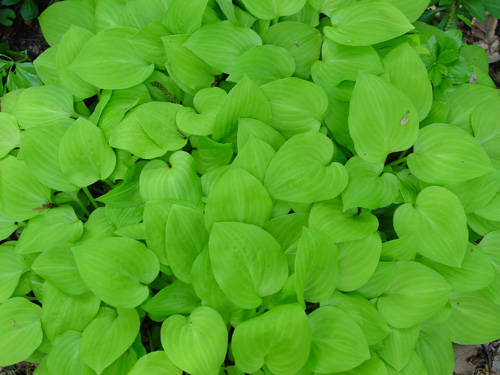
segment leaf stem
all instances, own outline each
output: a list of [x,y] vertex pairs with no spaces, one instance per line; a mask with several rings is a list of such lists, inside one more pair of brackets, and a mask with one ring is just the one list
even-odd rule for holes
[[78,193],[71,192],[67,192],[67,194],[71,196],[73,199],[80,207],[83,211],[87,217],[90,216],[90,212],[88,211],[86,207],[82,202],[78,196]]
[[386,166],[390,167],[401,164],[405,162],[406,162],[408,156],[403,156],[405,157],[400,157],[400,158],[386,165]]
[[87,187],[83,187],[82,189],[95,209],[99,208],[98,204],[97,203],[91,194]]

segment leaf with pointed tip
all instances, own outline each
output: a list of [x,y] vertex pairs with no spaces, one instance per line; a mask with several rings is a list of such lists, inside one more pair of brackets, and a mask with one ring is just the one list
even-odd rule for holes
[[193,148],[191,154],[193,158],[196,171],[201,174],[205,174],[209,170],[215,167],[229,164],[233,156],[233,145],[230,143],[218,143],[205,136],[191,136],[189,139],[190,143]]
[[444,277],[435,271],[419,263],[410,261],[400,261],[395,263],[396,271],[392,281],[377,302],[377,307],[379,311],[384,317],[388,324],[398,328],[407,328],[424,321],[440,311],[444,306],[449,298],[451,287]]
[[191,1],[188,3],[182,0],[173,0],[169,3],[165,17],[165,22],[169,29],[174,34],[191,34],[201,27],[203,15],[208,3],[208,0],[201,0]]
[[271,20],[276,19],[282,16],[288,16],[294,14],[298,12],[304,7],[306,0],[243,0],[243,3],[248,10],[256,17],[263,20]]
[[356,322],[345,312],[333,306],[322,306],[308,315],[309,322],[312,332],[311,354],[306,365],[306,369],[320,373],[326,373],[336,371],[346,371],[354,368],[370,358],[368,345],[362,330]]
[[494,97],[477,106],[472,114],[471,121],[474,136],[478,141],[489,156],[491,158],[500,161],[500,127],[499,123],[500,119],[500,98]]
[[273,147],[274,151],[278,151],[281,146],[285,143],[286,139],[277,131],[269,125],[259,120],[250,118],[240,118],[238,121],[237,144],[240,153],[244,146],[252,137],[261,139]]
[[[127,238],[112,237],[94,241],[87,242],[82,245],[72,248],[78,269],[83,279],[93,293],[110,305],[123,308],[134,308],[143,302],[149,294],[148,284],[156,278],[159,272],[159,265],[157,257],[153,252],[140,242]],[[109,275],[114,275],[110,279]]]
[[410,23],[417,21],[418,19],[426,9],[429,4],[426,0],[390,0],[392,4],[402,11],[407,18]]
[[106,215],[106,211],[105,207],[100,207],[92,212],[89,217],[87,221],[84,225],[84,231],[82,236],[77,243],[78,245],[93,240],[97,240],[109,237],[111,237],[115,229],[109,221]]
[[286,281],[288,274],[288,269],[286,259],[280,246],[270,234],[255,225],[232,222],[220,222],[214,224],[209,240],[209,246],[210,258],[215,278],[223,291],[234,304],[244,309],[257,308],[262,302],[262,298],[275,293],[279,291]]
[[351,209],[343,212],[341,200],[338,199],[326,202],[320,202],[313,205],[310,216],[309,223],[310,228],[318,229],[330,237],[334,243],[360,240],[368,236],[376,231],[379,224],[377,218],[373,214],[361,211],[360,214],[357,209]]
[[108,89],[123,89],[131,87],[142,82],[151,74],[154,69],[154,65],[146,63],[140,58],[128,40],[136,33],[135,29],[120,27],[114,27],[100,32],[91,38],[82,48],[80,52],[68,68],[79,76],[85,81],[99,88]]
[[85,363],[99,374],[123,354],[132,344],[139,331],[140,323],[139,316],[136,309],[119,309],[115,310],[107,307],[102,307],[99,311],[94,319],[85,329],[82,334],[82,338],[79,344],[79,352],[80,356]]
[[95,31],[99,32],[103,30],[114,26],[119,24],[118,19],[124,8],[126,4],[126,0],[108,0],[106,1],[100,1],[96,2],[95,7]]
[[377,356],[375,352],[370,351],[371,358],[363,363],[359,366],[351,370],[344,372],[339,373],[337,372],[327,375],[364,375],[368,374],[373,375],[387,375],[386,367],[383,361]]
[[447,189],[436,186],[430,186],[420,192],[414,204],[408,203],[398,207],[394,215],[394,227],[399,238],[411,233],[416,244],[417,252],[434,261],[453,267],[459,267],[462,263],[468,242],[467,220],[462,205],[456,196]]
[[238,83],[229,93],[219,109],[215,119],[212,136],[215,141],[219,141],[232,135],[237,129],[239,118],[251,118],[260,120],[266,123],[270,122],[272,118],[272,114],[268,99],[260,87],[247,76],[244,76]]
[[173,205],[178,202],[172,200],[161,199],[159,200],[151,200],[146,202],[143,214],[143,219],[145,230],[146,244],[157,256],[161,264],[166,265],[168,264],[166,256],[165,233],[165,229],[169,213]]
[[356,151],[362,159],[372,162],[384,162],[389,153],[405,150],[412,146],[416,139],[419,132],[418,115],[414,106],[404,93],[395,86],[376,76],[360,71],[352,96],[349,115],[349,130],[353,140]]
[[161,338],[162,344],[169,359],[179,368],[193,375],[217,375],[222,364],[226,356],[228,337],[228,332],[224,322],[219,314],[211,308],[203,306],[196,309],[187,317],[176,315],[169,317],[163,324],[161,330]]
[[23,258],[16,252],[14,247],[4,245],[0,247],[0,304],[9,298],[10,298],[18,286],[21,276],[28,270],[23,262]]
[[382,294],[387,288],[391,283],[394,278],[396,269],[395,262],[386,262],[380,261],[374,273],[370,279],[360,288],[356,291],[368,299],[372,299],[381,296]]
[[232,351],[237,367],[245,372],[254,373],[265,365],[274,375],[287,375],[297,373],[305,364],[309,356],[311,345],[311,329],[306,314],[298,304],[288,304],[276,307],[258,317],[242,322],[235,328],[232,338]]
[[175,199],[197,204],[202,195],[201,188],[201,183],[194,167],[194,162],[192,156],[183,151],[178,151],[171,155],[168,164],[161,160],[154,160],[149,162],[142,171],[140,178],[140,191],[141,195],[146,202],[151,200],[164,199]]
[[386,41],[404,34],[414,28],[408,21],[404,14],[389,1],[385,0],[363,0],[356,3],[343,5],[332,12],[331,19],[332,26],[328,26],[324,28],[324,32],[327,37],[338,43],[355,46],[366,46]]
[[338,163],[331,163],[334,150],[332,141],[325,134],[308,132],[308,133],[299,134],[289,139],[279,150],[271,161],[267,171],[264,184],[272,198],[299,203],[311,203],[336,197],[346,188],[348,176],[345,167]]
[[328,105],[328,99],[325,93],[321,87],[311,82],[294,77],[290,77],[275,81],[262,86],[262,90],[269,101],[272,114],[272,120],[269,124],[287,138],[305,132],[318,131],[322,121],[326,113]]
[[500,272],[500,254],[498,250],[500,247],[500,231],[492,231],[485,235],[477,247],[486,255],[487,255],[491,262],[498,272]]
[[498,191],[489,202],[486,206],[475,210],[474,213],[478,216],[485,219],[493,221],[500,221],[500,191]]
[[[33,63],[35,70],[37,74],[44,84],[60,84],[61,82],[58,74],[56,61],[57,51],[57,45],[56,45],[47,49],[34,60]],[[3,97],[2,104],[2,110],[6,111],[5,110],[5,103]]]
[[208,196],[205,211],[205,223],[209,232],[212,228],[213,224],[217,222],[228,221],[240,222],[262,226],[270,219],[272,208],[272,202],[267,191],[257,178],[241,168],[236,167],[232,167],[221,177]]
[[19,222],[32,218],[40,213],[35,209],[41,207],[49,201],[51,194],[51,189],[42,184],[36,179],[33,176],[28,169],[24,161],[19,160],[12,156],[8,156],[0,161],[0,206],[2,211],[11,219]]
[[429,374],[447,374],[452,373],[455,366],[455,360],[451,337],[449,330],[446,325],[442,324],[437,326],[429,324],[423,324],[420,333],[416,346],[415,351],[417,353]]
[[53,343],[52,349],[46,358],[47,370],[52,374],[64,374],[87,375],[95,375],[94,371],[84,363],[79,354],[78,347],[81,340],[81,333],[74,330],[68,330],[57,337]]
[[182,370],[175,366],[168,357],[164,351],[154,351],[156,352],[151,352],[141,357],[132,368],[127,375],[182,375]]
[[388,260],[414,260],[417,252],[416,242],[410,232],[408,234],[400,238],[389,241],[383,243],[382,246],[381,258]]
[[0,237],[3,241],[3,239],[7,239],[18,227],[18,223],[9,217],[0,209]]
[[419,324],[406,328],[401,328],[391,327],[391,331],[382,342],[382,348],[376,351],[379,357],[385,361],[398,371],[401,371],[409,362],[413,354],[420,332],[420,324]]
[[148,25],[155,21],[164,19],[168,6],[168,2],[164,0],[135,0],[131,2],[127,1],[125,6],[118,19],[117,24],[139,29]]
[[[413,153],[408,156],[408,165],[412,173],[421,180],[433,184],[449,184],[469,180],[489,173],[495,171],[487,154],[478,141],[472,136],[456,126],[445,124],[434,124],[426,127],[421,130],[415,143]],[[447,142],[442,142],[443,139],[447,139]]]
[[[47,281],[43,285],[43,305],[41,317],[42,327],[47,338],[52,342],[60,335],[69,330],[81,332],[86,328],[96,315],[99,309],[101,301],[94,294],[90,292],[75,296],[69,295],[61,291]],[[61,314],[62,310],[65,313]]]
[[236,157],[233,161],[232,166],[242,168],[257,178],[260,182],[264,183],[266,172],[271,161],[275,155],[274,149],[266,142],[258,138],[252,136],[245,144],[245,146],[241,149]]
[[156,21],[143,27],[127,40],[130,44],[139,58],[146,63],[150,64],[154,64],[155,68],[161,70],[165,70],[165,64],[167,60],[166,52],[161,38],[169,34],[168,30],[160,21]]
[[25,360],[38,348],[44,338],[40,321],[41,307],[21,297],[16,297],[5,301],[0,304],[0,367],[9,366]]
[[20,141],[20,131],[17,122],[16,118],[9,114],[5,113],[0,113],[0,131],[2,134],[0,141],[0,159],[7,155],[10,151],[19,145]]
[[34,272],[49,282],[63,292],[72,295],[80,295],[89,291],[89,289],[82,279],[80,275],[72,252],[68,244],[68,246],[55,247],[40,254],[33,263],[31,267]]

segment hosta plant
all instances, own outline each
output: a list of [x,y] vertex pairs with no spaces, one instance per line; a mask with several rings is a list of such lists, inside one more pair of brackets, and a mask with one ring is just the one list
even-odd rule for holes
[[487,58],[483,50],[462,44],[459,32],[446,33],[418,21],[429,0],[127,0],[68,0],[55,3],[40,15],[40,24],[50,47],[33,63],[42,86],[12,90],[2,97],[0,119],[0,282],[0,367],[23,361],[39,363],[35,375],[209,375],[228,374],[450,375],[454,365],[452,343],[479,344],[500,338],[500,95],[488,74]]

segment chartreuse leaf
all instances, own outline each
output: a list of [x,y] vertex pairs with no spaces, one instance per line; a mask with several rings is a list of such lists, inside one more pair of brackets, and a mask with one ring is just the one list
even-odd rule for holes
[[373,214],[365,212],[358,213],[358,209],[351,209],[343,212],[341,199],[337,199],[326,202],[315,203],[311,210],[309,221],[309,227],[319,230],[329,236],[332,241],[336,243],[341,242],[346,242],[360,240],[374,233],[377,229],[379,224],[377,218]]
[[295,287],[299,303],[305,306],[304,300],[309,302],[316,303],[321,301],[331,296],[337,284],[338,278],[338,265],[337,261],[338,253],[337,248],[333,242],[325,235],[317,230],[309,229],[303,227],[295,261]]
[[416,22],[428,6],[430,4],[425,0],[415,0],[417,1],[409,0],[390,0],[391,3],[403,12],[403,13],[407,18],[410,23]]
[[51,193],[51,189],[37,181],[29,171],[24,161],[19,160],[12,156],[8,156],[0,161],[0,206],[2,211],[10,218],[18,222],[26,220],[38,215],[40,213],[35,209],[41,207],[50,200]]
[[385,242],[382,245],[381,258],[388,260],[414,260],[417,252],[416,243],[413,238],[410,232],[409,234],[400,238]]
[[85,81],[99,88],[108,89],[123,89],[131,87],[144,81],[152,72],[154,68],[154,64],[149,64],[140,59],[133,47],[128,40],[136,33],[135,29],[120,27],[116,27],[101,31],[90,39],[83,47],[80,52],[68,68],[79,76]]
[[63,175],[72,183],[80,187],[85,187],[97,181],[106,179],[111,173],[115,167],[116,163],[116,156],[112,149],[108,144],[104,135],[98,127],[89,121],[79,117],[67,130],[61,139],[59,150],[59,162]]
[[490,342],[500,335],[500,325],[495,317],[500,313],[500,307],[492,302],[480,291],[466,293],[453,293],[450,298],[452,309],[451,314],[446,324],[450,331],[452,342],[464,345],[478,345],[482,343]]
[[346,371],[354,368],[370,358],[368,346],[363,332],[357,323],[345,312],[333,306],[322,306],[309,314],[308,318],[312,333],[311,353],[306,366],[308,370],[318,373],[324,373]]
[[315,28],[302,22],[288,21],[280,22],[270,27],[268,31],[263,38],[264,43],[278,46],[287,49],[295,61],[295,76],[306,79],[309,78],[312,64],[319,59],[322,39],[320,32]]
[[165,18],[165,23],[173,34],[192,34],[193,32],[201,27],[203,15],[208,3],[208,0],[198,0],[187,3],[181,0],[174,0],[169,3]]
[[233,145],[230,143],[218,143],[205,136],[191,136],[189,140],[191,145],[193,148],[191,155],[193,156],[195,168],[198,173],[203,174],[214,167],[219,166],[223,166],[229,164],[233,156]]
[[286,259],[280,246],[271,235],[259,227],[250,224],[231,222],[219,222],[214,224],[209,240],[209,250],[214,276],[220,286],[231,302],[242,308],[249,309],[258,307],[262,302],[262,298],[275,293],[279,291],[286,281],[288,274],[288,269]]
[[359,325],[363,332],[369,346],[377,344],[389,334],[391,330],[384,320],[382,316],[370,302],[359,294],[347,294],[336,291],[335,293],[325,300],[321,302],[321,306],[333,306],[338,308],[345,312]]
[[118,24],[139,29],[165,17],[168,6],[168,2],[163,0],[136,0],[131,2],[127,2],[118,20]]
[[378,299],[377,306],[378,310],[384,317],[388,324],[398,328],[407,328],[424,321],[438,312],[443,308],[449,297],[451,286],[440,274],[429,268],[419,263],[410,261],[400,261],[395,264],[395,273],[394,277],[382,296]]
[[353,140],[356,151],[361,158],[370,162],[384,162],[387,155],[392,152],[405,150],[413,145],[418,136],[418,115],[414,106],[405,94],[393,85],[374,75],[360,71],[352,96],[349,115],[349,130]]
[[182,375],[182,370],[175,366],[168,357],[164,351],[154,351],[156,352],[151,352],[141,357],[132,368],[127,375]]
[[[98,312],[101,301],[94,294],[90,292],[75,296],[69,295],[61,291],[47,281],[43,284],[43,307],[41,317],[42,327],[47,338],[52,342],[61,334],[69,330],[73,330],[82,332],[94,318]],[[64,314],[60,313],[64,310]]]
[[168,216],[173,205],[178,202],[172,200],[160,199],[158,200],[151,200],[146,202],[143,214],[143,219],[145,230],[146,244],[157,256],[161,264],[166,265],[168,264],[166,256],[165,231]]
[[272,82],[262,86],[262,90],[269,101],[272,114],[272,120],[269,124],[287,138],[301,133],[313,131],[318,131],[328,108],[328,100],[325,92],[317,85],[311,82],[297,78],[291,77]]
[[0,140],[0,159],[7,155],[10,151],[19,145],[20,141],[20,131],[17,122],[16,118],[9,114],[5,113],[0,113],[0,130],[2,134],[2,138]]
[[272,45],[265,45],[263,46],[256,46],[251,48],[246,51],[238,58],[232,71],[227,80],[234,82],[240,81],[246,73],[257,85],[262,85],[283,78],[291,77],[295,70],[295,62],[291,54],[284,48]]
[[36,258],[31,267],[34,272],[49,282],[54,286],[63,292],[72,295],[80,295],[89,291],[89,289],[80,276],[74,257],[69,245],[65,246],[59,246],[45,251]]
[[488,220],[496,221],[500,221],[500,215],[499,211],[500,207],[500,191],[498,191],[493,197],[487,205],[481,208],[475,210],[474,213],[482,218],[484,218]]
[[386,365],[387,375],[396,375],[398,374],[403,375],[412,375],[416,374],[423,375],[428,375],[428,374],[423,364],[418,355],[414,352],[411,357],[408,363],[400,372],[396,371],[393,367],[387,364]]
[[225,91],[217,87],[213,87],[203,89],[197,92],[193,100],[194,108],[188,107],[184,107],[176,114],[176,123],[180,130],[189,134],[202,136],[209,135],[212,133],[216,115],[219,109],[227,95]]
[[500,244],[500,231],[492,231],[486,234],[478,245],[477,248],[481,250],[485,254],[487,255],[491,262],[498,272],[500,272],[500,255],[497,249]]
[[169,33],[168,29],[159,21],[154,22],[145,26],[138,31],[128,40],[138,57],[148,64],[150,63],[154,64],[156,69],[165,70],[165,65],[167,58],[165,49],[161,38]]
[[138,206],[144,203],[139,190],[139,179],[143,168],[147,162],[145,161],[139,161],[128,168],[122,182],[118,184],[111,190],[105,194],[97,198],[97,200],[111,206],[118,207],[131,207]]
[[28,254],[42,252],[64,244],[76,242],[81,236],[83,232],[83,224],[77,217],[72,207],[68,205],[53,208],[44,214],[30,220],[19,239],[16,246],[16,250],[21,254]]
[[[154,280],[159,272],[159,263],[155,254],[141,243],[132,239],[113,237],[85,243],[72,249],[78,269],[83,279],[93,293],[110,305],[123,308],[134,308],[143,302],[149,294],[148,284]],[[114,278],[108,278],[111,273]]]
[[179,368],[193,375],[217,375],[226,355],[228,340],[228,332],[224,322],[219,314],[211,308],[203,306],[196,309],[187,317],[176,315],[170,317],[162,324],[161,333],[161,337],[162,345],[169,359]]
[[111,131],[109,143],[112,147],[126,150],[133,154],[145,159],[151,159],[162,156],[169,151],[174,151],[182,148],[187,142],[186,137],[179,132],[176,126],[176,116],[182,106],[176,104],[164,102],[149,102],[140,105],[129,111],[122,121],[116,126]]
[[477,107],[472,114],[471,121],[474,136],[486,152],[488,156],[498,162],[500,161],[500,126],[498,125],[500,120],[500,101],[497,96],[486,101]]
[[363,363],[359,366],[351,370],[344,372],[329,374],[330,375],[336,374],[337,375],[364,375],[368,374],[373,375],[387,375],[387,371],[384,363],[374,352],[370,351],[371,358]]
[[33,128],[27,129],[21,133],[21,147],[23,151],[23,158],[31,173],[38,180],[50,188],[60,191],[73,191],[78,190],[78,187],[71,183],[63,174],[59,162],[59,148],[61,140],[66,131],[66,127],[54,125],[38,126]]
[[209,231],[212,229],[213,224],[217,222],[228,221],[240,222],[262,226],[270,219],[272,208],[272,201],[267,191],[257,178],[241,168],[233,167],[224,174],[215,185],[208,196],[204,217],[206,226]]
[[212,68],[190,50],[182,45],[189,37],[189,35],[173,35],[162,37],[162,39],[168,59],[166,63],[166,67],[170,76],[174,81],[178,85],[185,91],[190,94],[194,95],[201,89],[210,87],[214,80],[214,76],[221,73]]
[[342,198],[345,209],[356,207],[364,207],[374,209],[385,207],[394,202],[399,193],[399,179],[393,173],[383,173],[384,164],[381,162],[374,163],[365,161],[357,155],[348,160],[345,166],[349,175],[349,182],[342,194]]
[[[422,61],[416,51],[407,43],[403,43],[390,51],[384,58],[384,64],[386,76],[391,83],[405,93],[414,105],[418,115],[418,120],[421,121],[427,116],[431,109],[433,96],[432,93],[432,86],[426,69]],[[413,72],[409,76],[408,72]]]
[[[421,130],[415,143],[414,148],[414,152],[408,156],[408,165],[412,173],[421,180],[433,184],[446,184],[455,183],[472,179],[495,171],[487,154],[478,141],[461,129],[455,126],[446,124],[434,124],[428,126]],[[443,138],[449,140],[449,142],[442,142]]]
[[92,4],[82,1],[71,1],[54,5],[49,7],[40,14],[39,19],[40,24],[44,37],[51,46],[57,45],[60,41],[63,35],[70,29],[72,25],[78,26],[91,31],[94,31],[94,10]]
[[328,137],[321,133],[308,132],[308,133],[299,134],[289,139],[279,150],[271,161],[266,174],[264,185],[272,198],[287,201],[301,203],[311,203],[336,197],[346,188],[348,176],[345,167],[338,163],[331,163],[334,150],[333,143]]
[[73,95],[61,85],[52,84],[54,85],[48,85],[31,87],[24,90],[20,93],[13,109],[12,113],[16,118],[20,127],[25,129],[38,126],[51,125],[63,123],[75,114],[73,107]]
[[166,224],[165,234],[166,242],[166,255],[167,261],[175,276],[180,280],[187,283],[191,283],[191,270],[193,263],[199,254],[208,243],[208,233],[205,227],[204,214],[200,211],[189,207],[178,205],[173,205],[170,211]]
[[18,223],[10,218],[4,213],[3,213],[0,208],[0,238],[5,239],[9,237],[18,227]]
[[74,25],[72,25],[70,29],[63,35],[58,45],[56,59],[57,69],[61,82],[65,87],[69,91],[78,98],[85,99],[95,95],[97,92],[97,88],[93,85],[86,82],[67,67],[69,66],[80,52],[84,46],[94,35],[92,32],[87,29]]
[[218,141],[229,137],[237,130],[238,118],[253,118],[268,123],[272,120],[272,114],[268,99],[260,87],[247,76],[242,78],[235,87],[231,90],[221,106],[216,116],[212,134],[213,140]]
[[84,231],[82,236],[77,243],[78,245],[93,240],[97,240],[109,237],[111,237],[115,229],[109,221],[106,215],[106,211],[105,207],[100,207],[92,212],[89,217],[87,221],[84,225]]
[[193,34],[183,45],[203,60],[210,66],[225,73],[231,73],[235,66],[236,62],[243,52],[254,46],[262,45],[262,41],[258,34],[251,29],[235,25],[229,21],[220,22],[207,24],[196,30]]
[[340,44],[356,46],[365,46],[374,44],[389,40],[406,33],[414,28],[402,12],[387,0],[363,0],[356,3],[343,5],[332,12],[331,19],[332,26],[328,26],[324,28],[324,32],[327,37]]
[[[36,73],[44,84],[56,84],[61,83],[60,79],[58,74],[56,61],[57,49],[57,45],[56,45],[47,49],[34,60],[33,63]],[[4,110],[4,102],[1,109]]]
[[300,11],[304,6],[307,0],[292,0],[288,1],[284,0],[258,0],[254,1],[248,0],[243,0],[243,3],[248,10],[252,14],[259,19],[268,20],[276,19],[282,16],[287,16],[292,15]]
[[82,334],[82,338],[79,344],[79,354],[83,361],[90,367],[99,374],[123,354],[132,344],[139,331],[140,323],[139,316],[136,309],[119,309],[115,310],[108,307],[101,307],[93,321],[86,327]]
[[197,204],[202,195],[201,188],[201,183],[194,167],[194,162],[192,156],[183,151],[178,151],[170,156],[168,163],[159,160],[150,161],[143,169],[140,177],[140,194],[146,202],[151,200],[164,199],[175,199]]
[[250,118],[240,118],[238,121],[237,144],[239,152],[240,152],[251,137],[261,139],[273,147],[274,151],[278,151],[281,146],[285,143],[286,139],[276,130],[264,122]]
[[11,297],[18,285],[21,276],[28,270],[23,262],[23,258],[16,252],[14,246],[0,246],[0,304]]
[[274,375],[285,375],[297,373],[305,364],[309,356],[311,345],[311,329],[306,314],[298,304],[289,304],[276,307],[258,317],[240,323],[235,329],[232,338],[232,351],[236,365],[240,370],[250,373],[256,372],[265,365]]
[[95,31],[99,32],[103,30],[114,26],[119,24],[118,19],[124,8],[126,4],[126,0],[108,0],[102,1],[96,1],[95,7],[95,11],[94,15],[95,19]]
[[419,337],[420,329],[420,324],[419,324],[406,328],[401,328],[391,327],[390,332],[382,342],[382,348],[376,351],[379,357],[389,364],[398,371],[401,371],[409,362],[414,352],[415,346]]
[[417,252],[430,259],[448,266],[459,267],[462,263],[468,242],[467,220],[461,204],[457,197],[447,189],[435,185],[424,189],[420,192],[414,204],[407,203],[398,207],[394,215],[394,227],[397,233],[401,237],[411,234],[417,246]]
[[274,149],[266,142],[255,137],[251,137],[240,151],[233,161],[232,165],[244,169],[263,183],[265,178],[265,175],[269,165],[275,154]]
[[338,262],[339,266],[339,272],[338,289],[344,291],[353,291],[364,285],[374,273],[380,258],[382,244],[378,233],[373,233],[362,239],[349,242],[345,242],[337,244],[339,252]]
[[396,272],[395,262],[388,262],[380,261],[374,273],[370,279],[360,288],[355,291],[359,293],[368,299],[372,299],[381,295],[387,288],[393,280]]
[[428,374],[447,374],[452,373],[455,365],[455,360],[450,332],[447,326],[443,324],[438,326],[429,324],[423,324],[418,339],[415,350],[427,370]]
[[41,307],[23,298],[17,297],[5,301],[0,304],[0,366],[9,366],[25,360],[38,348],[42,341],[43,335],[40,319]]

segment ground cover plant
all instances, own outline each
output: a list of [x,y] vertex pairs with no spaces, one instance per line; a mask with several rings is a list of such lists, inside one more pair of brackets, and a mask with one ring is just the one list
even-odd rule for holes
[[0,367],[27,360],[38,364],[35,375],[123,375],[232,374],[451,375],[454,363],[452,343],[479,344],[500,338],[500,95],[488,75],[488,64],[484,49],[462,45],[460,31],[443,31],[417,21],[426,9],[429,0],[216,0],[96,0],[56,2],[40,15],[40,24],[50,47],[33,64],[44,85],[10,90],[1,100],[0,131],[0,246]]

